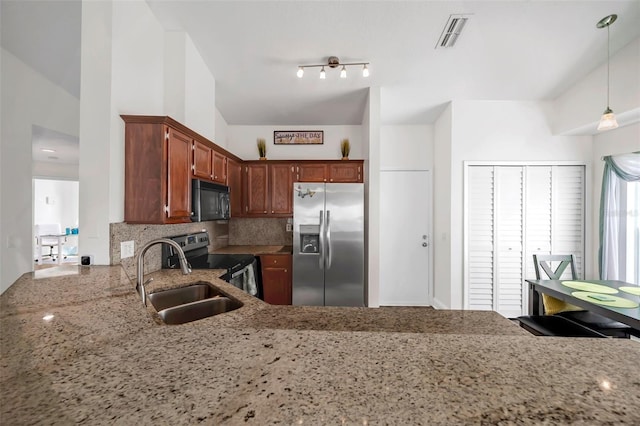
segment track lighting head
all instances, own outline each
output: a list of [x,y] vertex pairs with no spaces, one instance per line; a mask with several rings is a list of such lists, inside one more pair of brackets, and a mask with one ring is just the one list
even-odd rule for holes
[[321,67],[320,76],[321,79],[326,79],[326,74],[325,67],[334,68],[340,67],[340,78],[347,78],[347,72],[346,67],[355,65],[359,66],[362,65],[363,69],[362,73],[363,77],[369,77],[369,72],[368,68],[369,62],[345,63],[340,63],[339,58],[335,56],[330,56],[328,59],[326,64],[299,65],[297,73],[298,78],[302,78],[304,74],[304,68],[317,67]]

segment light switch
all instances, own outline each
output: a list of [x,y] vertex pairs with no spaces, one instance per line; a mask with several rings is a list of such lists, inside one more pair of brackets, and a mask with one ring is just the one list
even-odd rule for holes
[[134,241],[128,241],[124,242],[121,242],[121,259],[132,257],[134,256]]

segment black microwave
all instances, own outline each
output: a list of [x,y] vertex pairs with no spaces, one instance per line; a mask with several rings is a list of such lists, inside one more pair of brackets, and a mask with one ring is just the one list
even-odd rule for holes
[[227,220],[230,218],[229,187],[198,179],[192,179],[192,210],[191,221],[196,222],[215,220]]

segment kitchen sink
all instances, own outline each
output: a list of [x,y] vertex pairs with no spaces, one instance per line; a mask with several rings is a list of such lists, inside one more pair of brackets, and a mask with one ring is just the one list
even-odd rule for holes
[[164,323],[172,325],[194,321],[215,315],[231,311],[237,309],[243,305],[240,301],[228,296],[214,287],[204,283],[195,283],[190,285],[178,288],[153,292],[148,295],[148,299],[156,310]]
[[212,298],[175,306],[161,310],[158,314],[165,324],[173,325],[186,323],[198,320],[237,309],[242,306],[242,302],[223,296],[217,296]]
[[176,306],[207,299],[217,296],[223,296],[223,293],[212,287],[204,283],[196,283],[187,286],[173,289],[159,291],[148,294],[148,299],[157,311]]

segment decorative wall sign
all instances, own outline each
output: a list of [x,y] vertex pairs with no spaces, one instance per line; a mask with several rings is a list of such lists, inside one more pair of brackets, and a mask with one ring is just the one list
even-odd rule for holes
[[274,144],[323,144],[323,131],[274,131]]

